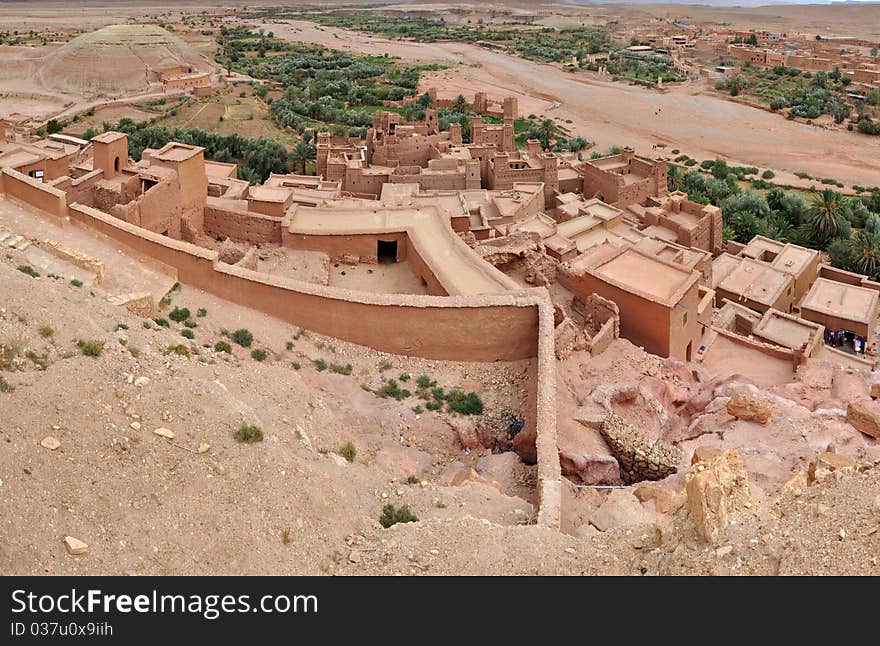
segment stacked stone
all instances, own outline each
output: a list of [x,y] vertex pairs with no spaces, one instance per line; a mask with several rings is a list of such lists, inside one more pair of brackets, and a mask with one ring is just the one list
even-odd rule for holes
[[682,455],[679,450],[658,440],[651,442],[618,415],[611,413],[604,418],[599,431],[619,464],[621,479],[628,484],[645,480],[660,480],[676,472]]

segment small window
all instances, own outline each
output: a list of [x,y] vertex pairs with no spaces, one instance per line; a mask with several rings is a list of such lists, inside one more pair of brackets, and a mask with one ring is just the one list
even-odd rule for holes
[[688,320],[688,314],[689,313],[685,312],[683,318],[683,325],[686,325]]

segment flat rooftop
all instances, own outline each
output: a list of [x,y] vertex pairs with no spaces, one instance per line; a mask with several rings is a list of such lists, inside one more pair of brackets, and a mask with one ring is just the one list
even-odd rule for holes
[[593,265],[588,271],[594,277],[651,300],[671,307],[678,303],[691,286],[698,282],[701,274],[684,266],[668,263],[629,246],[621,249],[614,255]]
[[871,324],[876,316],[880,293],[872,289],[841,283],[823,278],[817,278],[809,292],[804,298],[801,304],[801,309],[808,309],[835,317],[866,324]]
[[111,143],[127,136],[123,133],[115,131],[109,131],[100,134],[92,138],[92,141],[96,141],[102,143]]
[[713,288],[722,290],[770,307],[775,304],[785,291],[791,288],[792,278],[789,274],[778,270],[767,264],[748,258],[740,258],[723,254],[713,261]]
[[170,142],[164,146],[154,154],[154,158],[164,161],[185,161],[201,153],[204,149],[197,146],[192,146],[175,142]]
[[755,335],[781,346],[793,349],[799,349],[809,342],[811,338],[818,334],[822,326],[818,324],[783,313],[771,308],[767,310],[763,317],[755,326],[753,331]]

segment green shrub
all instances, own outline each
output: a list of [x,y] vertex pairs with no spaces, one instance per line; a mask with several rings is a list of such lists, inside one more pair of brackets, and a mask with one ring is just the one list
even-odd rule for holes
[[412,376],[408,373],[404,373],[399,376],[399,380],[402,382],[406,382],[410,380]]
[[98,357],[101,355],[103,344],[96,341],[88,341],[80,339],[77,344],[82,354],[86,356],[94,357]]
[[417,406],[413,406],[411,410],[415,413],[420,415],[423,411],[421,405],[415,405]]
[[19,272],[25,273],[33,278],[37,278],[41,275],[34,268],[29,265],[19,265],[17,268]]
[[214,345],[214,351],[220,352],[231,353],[232,348],[228,342],[221,340]]
[[235,431],[233,435],[236,440],[243,443],[250,443],[259,442],[264,439],[264,434],[260,427],[254,425],[242,424],[239,429]]
[[253,335],[249,330],[245,329],[237,329],[231,336],[232,340],[243,347],[250,347],[253,341]]
[[373,391],[375,395],[381,398],[393,398],[399,401],[412,395],[409,390],[400,388],[396,380],[390,379],[384,383],[383,386]]
[[443,401],[434,400],[426,402],[425,407],[427,410],[438,411],[442,409],[443,405]]
[[194,321],[190,320],[186,320],[185,322],[184,320],[184,326],[188,328],[197,328],[199,324]]
[[347,460],[348,462],[352,463],[357,455],[357,450],[355,445],[350,441],[342,446],[339,450],[339,454]]
[[767,170],[762,173],[762,178],[766,180],[772,179],[775,177],[775,173],[771,170]]
[[207,314],[207,310],[204,308],[199,308],[197,311],[197,317],[205,317]]
[[179,356],[189,356],[190,354],[189,348],[183,344],[169,345],[166,352],[175,354]]
[[396,508],[391,504],[386,504],[383,508],[383,512],[379,519],[380,524],[386,529],[398,523],[418,522],[418,518],[412,513],[406,505]]
[[123,323],[117,323],[116,327],[115,327],[114,331],[124,330],[128,330],[129,326],[127,324]]
[[323,371],[327,369],[327,362],[322,359],[318,359],[313,361],[313,364],[317,371]]
[[257,348],[259,349],[254,349],[251,353],[251,357],[257,361],[263,362],[267,358],[268,354],[266,350]]
[[446,398],[448,406],[448,410],[460,413],[466,415],[482,414],[484,407],[483,403],[478,395],[474,392],[465,393],[459,389],[454,389],[447,393]]
[[168,327],[170,326],[169,322],[165,319],[160,317],[157,317],[152,320],[159,326],[162,327]]
[[54,335],[54,330],[50,325],[44,325],[39,328],[39,333],[42,337],[46,338],[50,337]]
[[286,348],[288,351],[293,350],[294,346],[294,342],[292,341],[287,341],[286,344]]
[[6,393],[10,393],[14,390],[14,386],[5,381],[5,379],[0,375],[0,392]]
[[382,360],[379,365],[379,369],[380,371],[384,371],[388,370],[393,367],[393,365],[390,361],[386,360]]
[[168,315],[170,319],[176,322],[180,322],[184,321],[190,317],[190,312],[187,308],[183,308],[175,307]]
[[416,379],[416,383],[418,387],[424,389],[436,386],[436,381],[432,380],[429,376],[425,375],[421,375]]
[[71,286],[79,288],[80,287],[82,287],[83,283],[82,281],[76,278],[72,278],[70,282]]
[[182,336],[188,339],[194,339],[195,335],[193,331],[188,328],[186,328],[181,331],[181,336]]
[[350,375],[352,372],[352,365],[350,364],[343,365],[331,363],[330,368],[331,372],[344,375]]
[[420,478],[418,476],[414,475],[409,475],[407,478],[407,483],[410,484],[420,484],[421,482]]
[[292,366],[294,370],[299,370],[301,369],[301,365],[300,362],[292,362],[291,366]]

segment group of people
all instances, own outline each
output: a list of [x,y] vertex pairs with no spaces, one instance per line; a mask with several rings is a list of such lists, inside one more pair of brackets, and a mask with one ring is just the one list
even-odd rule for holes
[[[869,351],[867,340],[859,335],[841,330],[833,331],[825,330],[825,343],[833,347],[840,347],[845,346],[851,342],[854,353],[864,355]],[[873,344],[869,353],[874,354]]]

